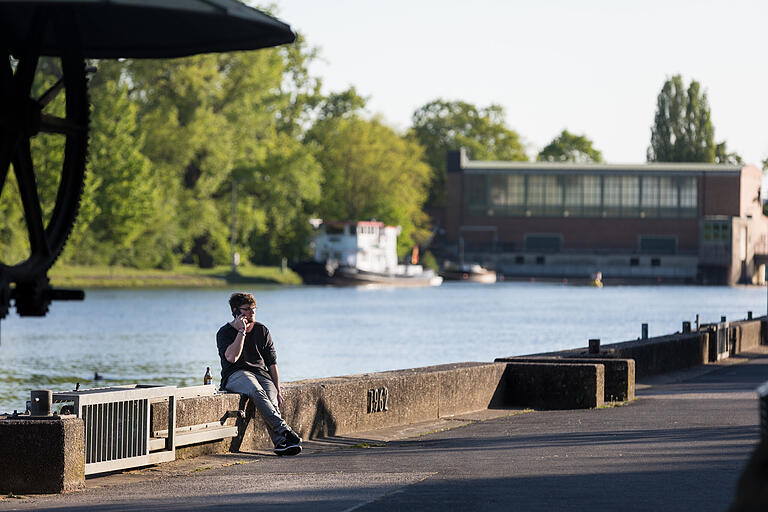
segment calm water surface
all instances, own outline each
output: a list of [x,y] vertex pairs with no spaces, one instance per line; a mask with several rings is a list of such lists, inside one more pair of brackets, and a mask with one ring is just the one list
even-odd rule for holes
[[[742,318],[751,310],[757,317],[766,313],[766,288],[758,287],[638,286],[596,288],[543,283],[507,283],[484,285],[468,283],[447,283],[440,287],[416,289],[301,287],[278,287],[253,290],[259,303],[256,319],[270,328],[277,347],[282,381],[377,371],[472,360],[489,362],[498,357],[586,346],[588,338],[600,338],[604,343],[634,339],[640,335],[642,323],[648,323],[651,337],[680,330],[682,320],[694,321],[697,312],[703,322]],[[31,389],[69,390],[79,381],[82,387],[137,383],[163,383],[183,386],[201,384],[206,366],[210,366],[218,382],[219,362],[215,344],[215,331],[231,318],[226,302],[232,290],[89,290],[83,303],[54,303],[47,318],[19,318],[13,311],[0,325],[0,412],[22,409]],[[93,381],[95,370],[104,377],[104,381]]]

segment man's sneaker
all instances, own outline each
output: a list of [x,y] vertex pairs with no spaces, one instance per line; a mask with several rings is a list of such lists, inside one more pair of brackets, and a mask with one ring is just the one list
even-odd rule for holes
[[289,428],[282,433],[285,440],[290,444],[294,444],[299,445],[303,442],[302,438],[297,435],[294,431]]
[[278,456],[288,456],[297,455],[303,450],[299,444],[295,444],[285,441],[281,441],[275,446],[274,451]]

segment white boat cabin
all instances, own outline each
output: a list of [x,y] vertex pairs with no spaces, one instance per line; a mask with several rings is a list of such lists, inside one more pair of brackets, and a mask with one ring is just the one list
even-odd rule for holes
[[388,226],[376,221],[361,221],[359,222],[322,222],[314,238],[314,260],[320,262],[326,262],[334,265],[352,267],[362,271],[388,274],[408,272],[403,265],[398,265],[397,254],[397,237],[401,231],[400,227]]

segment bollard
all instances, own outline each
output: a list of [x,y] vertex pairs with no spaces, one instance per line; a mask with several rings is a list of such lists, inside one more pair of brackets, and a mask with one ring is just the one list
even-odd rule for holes
[[726,316],[721,316],[721,320],[720,321],[724,323],[725,321],[726,323]]
[[599,354],[600,352],[600,339],[589,339],[589,353],[592,354]]
[[699,331],[700,329],[700,315],[698,314],[696,314],[696,321],[695,319],[696,330]]
[[31,390],[30,411],[30,416],[52,416],[52,390]]
[[747,314],[747,318],[748,320],[752,320],[753,318],[753,313],[752,311],[748,311]]
[[685,333],[690,333],[691,331],[691,322],[689,321],[683,321],[682,324],[682,332]]
[[642,338],[643,340],[647,340],[648,338],[648,325],[647,323],[643,323],[641,327],[642,329]]

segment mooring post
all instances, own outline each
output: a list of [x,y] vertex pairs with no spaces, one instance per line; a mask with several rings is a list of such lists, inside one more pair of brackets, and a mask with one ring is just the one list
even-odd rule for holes
[[30,415],[37,417],[46,417],[52,415],[52,390],[33,390],[29,393],[31,394],[30,407]]
[[698,331],[700,330],[700,315],[698,314],[696,314],[695,323],[697,332]]

